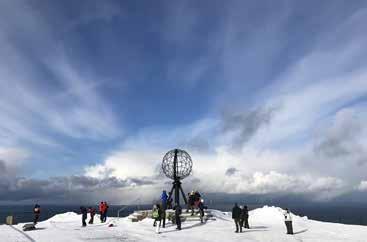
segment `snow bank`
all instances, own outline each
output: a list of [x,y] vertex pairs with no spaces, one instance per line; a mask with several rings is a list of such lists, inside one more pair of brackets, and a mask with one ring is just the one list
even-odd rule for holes
[[[177,231],[176,226],[167,221],[166,228],[161,228],[160,234],[156,234],[153,224],[153,220],[149,218],[139,222],[133,223],[126,218],[109,218],[109,223],[100,223],[97,218],[94,224],[81,227],[81,215],[71,212],[56,215],[48,220],[39,223],[36,230],[23,233],[21,224],[13,226],[0,225],[1,242],[28,242],[32,241],[43,242],[59,242],[104,241],[108,242],[127,241],[134,241],[149,242],[153,241],[168,242],[184,242],[188,241],[193,242],[221,242],[225,241],[240,242],[244,241],[249,242],[267,242],[271,241],[282,242],[296,242],[300,241],[307,242],[332,242],[337,241],[360,242],[365,242],[367,237],[367,227],[363,226],[326,223],[307,219],[307,217],[300,217],[293,214],[294,235],[287,235],[284,223],[283,211],[281,208],[264,206],[265,207],[249,211],[249,216],[250,229],[246,229],[241,233],[234,233],[235,228],[231,216],[231,212],[224,212],[216,210],[210,210],[211,214],[216,217],[216,220],[210,220],[203,224],[198,221],[186,221],[182,223],[182,231]],[[110,221],[113,221],[114,226],[109,228]]]
[[[259,208],[251,211],[249,213],[250,217],[256,218],[257,220],[261,220],[268,223],[276,223],[279,221],[283,221],[284,219],[284,210],[278,207],[271,206],[273,207],[264,206],[263,208]],[[292,213],[292,218],[295,219],[297,217],[299,217],[293,214]]]
[[45,221],[52,222],[73,222],[77,220],[79,221],[81,216],[74,212],[65,212],[67,213],[59,214],[58,214],[54,216],[47,220]]

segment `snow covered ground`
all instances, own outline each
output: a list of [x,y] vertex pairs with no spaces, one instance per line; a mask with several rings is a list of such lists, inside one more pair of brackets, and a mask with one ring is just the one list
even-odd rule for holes
[[[363,226],[329,223],[309,220],[305,217],[300,217],[293,215],[293,222],[295,235],[286,235],[283,219],[283,211],[277,207],[264,207],[250,211],[250,217],[249,221],[251,229],[246,230],[242,233],[234,233],[235,227],[229,213],[212,210],[212,214],[216,216],[216,221],[209,221],[203,225],[196,221],[184,222],[181,231],[176,231],[175,226],[170,223],[162,230],[160,234],[156,234],[155,230],[152,226],[153,221],[150,219],[146,219],[140,222],[132,223],[126,218],[109,218],[106,224],[100,224],[97,217],[97,223],[83,228],[81,226],[81,216],[74,213],[68,213],[56,215],[48,220],[41,222],[37,225],[37,230],[25,232],[22,231],[23,224],[13,225],[15,226],[0,225],[0,241],[7,242],[59,242],[64,241],[68,242],[81,241],[171,241],[179,242],[196,241],[257,241],[271,242],[294,241],[330,241],[334,242],[341,241],[367,241],[367,227]],[[116,226],[108,227],[112,222]]]

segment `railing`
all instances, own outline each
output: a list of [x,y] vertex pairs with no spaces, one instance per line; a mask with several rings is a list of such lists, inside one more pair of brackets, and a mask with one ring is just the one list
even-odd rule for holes
[[[117,215],[118,219],[120,217],[120,213],[128,208],[132,206],[135,206],[133,205],[127,205],[123,207],[118,210]],[[131,203],[133,204],[137,204],[138,211],[140,208],[140,204],[141,200],[142,199],[138,198]]]

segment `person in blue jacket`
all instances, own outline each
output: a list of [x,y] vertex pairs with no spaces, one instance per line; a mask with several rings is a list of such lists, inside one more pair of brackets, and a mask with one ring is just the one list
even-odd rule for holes
[[168,197],[167,192],[164,190],[163,189],[161,196],[161,203],[162,207],[161,205],[162,213],[162,221],[163,219],[162,227],[165,228],[166,214],[167,205]]

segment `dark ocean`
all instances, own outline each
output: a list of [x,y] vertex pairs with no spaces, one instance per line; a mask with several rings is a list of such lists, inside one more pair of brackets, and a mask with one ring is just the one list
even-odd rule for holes
[[[288,205],[287,207],[294,213],[302,216],[306,216],[311,219],[328,222],[342,223],[346,224],[367,225],[367,208],[362,206],[356,207],[337,205],[322,205],[296,206]],[[5,223],[6,216],[13,215],[16,223],[29,222],[33,220],[33,205],[0,205],[0,224]],[[57,214],[71,211],[74,212],[79,213],[79,205],[71,206],[73,205],[41,205],[42,212],[41,215],[41,220],[45,220]],[[150,209],[152,205],[135,205],[126,207],[121,213],[120,217],[127,216],[135,210],[142,209]],[[224,211],[231,211],[233,204],[212,204],[207,207]],[[122,205],[111,205],[107,215],[115,217],[117,215],[118,210],[126,206]],[[249,210],[264,206],[260,204],[248,204]],[[95,206],[96,210],[97,206]]]

